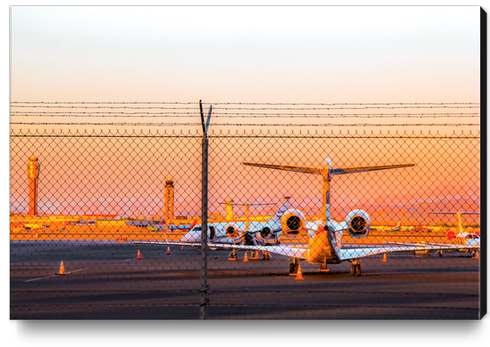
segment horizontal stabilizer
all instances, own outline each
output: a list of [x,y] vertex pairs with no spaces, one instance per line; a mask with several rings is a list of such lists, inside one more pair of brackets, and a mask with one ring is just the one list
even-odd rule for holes
[[407,167],[412,167],[416,165],[414,164],[398,164],[396,165],[390,165],[376,166],[358,167],[342,168],[330,169],[330,175],[334,175],[347,174],[361,172],[373,171],[380,170],[391,169]]
[[[390,169],[400,168],[407,167],[412,167],[416,164],[398,164],[396,165],[370,166],[364,167],[355,167],[343,168],[329,169],[329,174],[332,175],[348,174],[353,173],[371,171]],[[315,168],[294,166],[290,166],[267,164],[243,163],[243,165],[265,168],[283,170],[297,172],[305,173],[322,174],[323,169],[319,168]]]
[[243,206],[247,206],[245,205],[251,206],[268,205],[274,205],[278,204],[273,202],[271,203],[244,203],[226,202],[218,202],[218,204],[232,205]]
[[274,169],[290,171],[296,172],[309,173],[321,174],[322,169],[305,167],[293,166],[276,165],[268,164],[245,163],[242,164],[244,165],[251,166]]

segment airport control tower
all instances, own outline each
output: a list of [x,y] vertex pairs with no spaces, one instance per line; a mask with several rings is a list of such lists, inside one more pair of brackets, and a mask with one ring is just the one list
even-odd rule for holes
[[38,214],[38,185],[39,179],[40,165],[37,157],[34,156],[29,158],[27,165],[27,169],[29,188],[29,215],[34,216]]
[[171,177],[166,179],[165,190],[165,220],[166,224],[171,224],[173,223],[174,215],[174,183]]

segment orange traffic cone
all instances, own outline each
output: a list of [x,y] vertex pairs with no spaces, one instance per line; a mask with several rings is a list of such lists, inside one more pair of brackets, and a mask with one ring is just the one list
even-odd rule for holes
[[182,250],[184,250],[184,246],[182,244],[181,249]]
[[304,280],[304,278],[303,278],[300,264],[298,264],[298,268],[297,275],[295,279],[298,280]]
[[386,254],[385,252],[382,260],[382,262],[387,262],[387,259]]
[[474,257],[472,258],[479,259],[479,253],[477,250],[476,253]]
[[139,251],[138,249],[137,258],[135,259],[141,259],[140,249]]
[[259,251],[255,251],[254,254],[253,260],[254,259],[259,259]]
[[65,273],[65,271],[63,261],[61,261],[60,267],[58,275],[64,275]]
[[247,251],[246,253],[245,251],[245,256],[243,261],[246,262],[248,261]]
[[165,254],[170,254],[171,252],[170,251],[170,247],[167,248],[167,253]]

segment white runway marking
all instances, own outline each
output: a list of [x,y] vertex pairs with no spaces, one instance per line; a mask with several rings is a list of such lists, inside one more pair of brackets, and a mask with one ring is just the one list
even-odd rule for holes
[[[64,276],[62,275],[58,275],[57,274],[53,275],[44,277],[38,278],[27,280],[24,282],[29,282],[43,279],[50,278],[58,276]],[[68,272],[65,272],[65,275],[68,274],[80,271],[87,269],[89,268],[84,268],[82,269],[76,270]]]

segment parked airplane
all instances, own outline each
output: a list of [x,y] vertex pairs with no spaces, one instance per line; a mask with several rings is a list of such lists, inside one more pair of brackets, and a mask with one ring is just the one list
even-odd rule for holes
[[[463,226],[462,223],[461,216],[462,214],[471,215],[478,215],[481,213],[479,212],[458,212],[460,211],[454,212],[438,211],[436,212],[428,212],[428,214],[448,214],[453,215],[455,214],[457,218],[457,225],[458,233],[456,237],[464,238],[469,235],[472,234],[465,231]],[[452,239],[455,235],[451,232],[448,232],[448,238]],[[479,236],[479,232],[477,232],[473,234],[475,234]]]
[[258,251],[274,253],[291,257],[290,272],[296,272],[298,267],[298,260],[305,260],[313,264],[319,264],[321,269],[326,269],[327,264],[337,264],[343,261],[352,261],[351,274],[357,276],[361,275],[361,267],[358,258],[394,251],[411,251],[425,249],[432,250],[451,249],[455,245],[432,245],[404,244],[351,247],[342,247],[342,231],[347,230],[350,236],[356,238],[366,237],[370,229],[370,218],[366,212],[358,209],[348,213],[345,222],[337,222],[332,220],[330,210],[330,185],[331,177],[335,175],[390,169],[410,167],[416,166],[412,164],[406,164],[379,166],[342,168],[331,169],[331,160],[327,158],[324,162],[323,168],[314,168],[266,164],[244,163],[244,165],[265,168],[323,175],[322,212],[322,222],[312,223],[307,223],[303,214],[297,210],[287,208],[279,219],[277,212],[270,231],[279,232],[279,220],[280,222],[280,232],[291,235],[297,235],[301,232],[307,231],[309,241],[307,245],[265,245],[230,244],[210,242],[209,247],[217,247],[233,249]]
[[148,225],[147,228],[148,230],[157,232],[168,231],[179,231],[183,232],[188,231],[195,227],[197,222],[197,217],[193,222],[192,224],[182,225],[168,225],[162,222],[160,224],[154,225]]
[[376,230],[386,232],[401,231],[401,218],[395,226],[380,226],[376,227],[375,226]]
[[430,214],[455,214],[457,218],[457,226],[458,234],[454,235],[454,232],[450,231],[447,234],[447,236],[451,241],[456,240],[455,243],[460,245],[467,246],[471,246],[480,247],[480,237],[479,232],[471,233],[464,230],[461,219],[461,214],[474,215],[479,215],[481,212],[458,212],[460,211],[454,212],[438,211],[436,212],[427,212]]
[[[299,210],[290,209],[289,196],[284,198],[283,203],[273,217],[264,222],[258,221],[250,221],[248,207],[252,205],[264,205],[260,203],[248,203],[244,204],[247,209],[245,222],[208,223],[208,239],[215,243],[250,245],[276,245],[280,244],[279,236],[283,230],[281,226],[281,220],[284,215],[293,216],[301,216],[304,220],[304,216]],[[181,238],[181,241],[191,243],[197,243],[201,241],[201,233],[202,227],[200,223],[193,228]],[[306,228],[316,228],[321,221],[314,222],[304,221]],[[296,237],[299,235],[299,231],[292,231],[284,234],[287,236]],[[291,224],[296,220],[293,218]],[[224,204],[231,204],[229,201]]]
[[[474,252],[480,249],[480,237],[479,233],[469,233],[464,230],[461,220],[461,214],[481,214],[478,212],[446,212],[441,211],[437,212],[426,212],[429,214],[456,214],[458,223],[457,222],[458,234],[455,236],[453,231],[448,231],[447,236],[450,241],[451,239],[451,244],[434,242],[428,242],[427,245],[446,246],[448,250],[466,251],[464,252],[472,251]],[[416,243],[392,243],[390,244],[405,245],[421,245]],[[439,256],[442,256],[442,248],[439,251]]]

